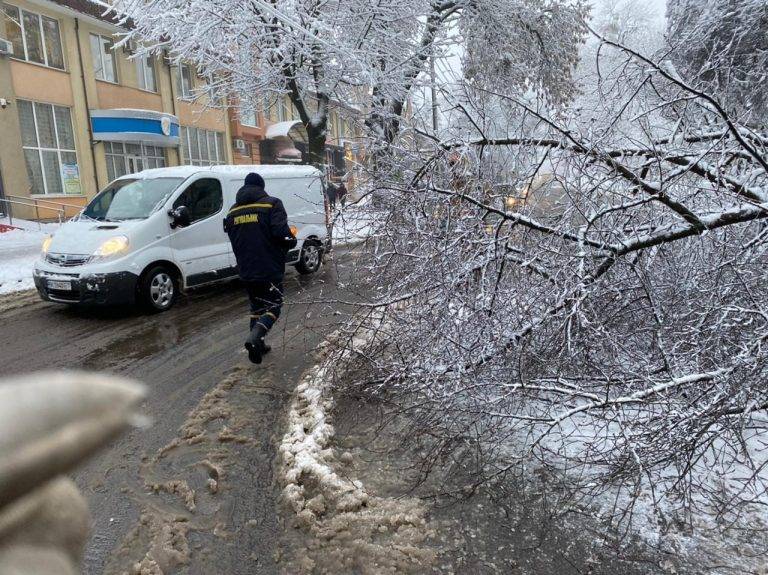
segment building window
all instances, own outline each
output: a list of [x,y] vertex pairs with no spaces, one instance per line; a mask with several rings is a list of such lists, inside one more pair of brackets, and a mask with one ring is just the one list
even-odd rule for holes
[[335,115],[335,120],[336,128],[335,126],[337,144],[339,143],[343,136],[343,127],[342,120],[338,112]]
[[284,96],[279,96],[277,102],[277,111],[278,121],[281,122],[288,120],[288,116],[289,112],[286,100]]
[[262,102],[263,114],[265,121],[269,122],[273,121],[274,115],[274,105],[271,101],[269,96],[262,96]]
[[114,45],[111,38],[93,34],[90,34],[90,40],[95,78],[113,83],[117,83],[117,71],[116,56],[113,49]]
[[152,92],[157,92],[157,86],[154,59],[149,53],[148,55],[138,56],[135,61],[136,62],[138,82],[141,89]]
[[240,122],[243,126],[252,127],[258,127],[258,122],[257,113],[255,108],[249,106],[241,108],[239,114],[240,118]]
[[44,65],[53,68],[64,69],[64,61],[59,24],[57,20],[21,9],[8,4],[3,4],[4,11],[6,16],[6,36],[13,45],[15,58]]
[[346,162],[344,150],[326,148],[325,153],[326,174],[330,177],[343,177],[346,173]]
[[110,182],[124,175],[139,172],[146,169],[162,168],[166,166],[166,162],[164,149],[156,146],[134,143],[112,142],[104,142],[108,177]]
[[265,116],[269,121],[280,122],[286,121],[292,119],[292,115],[291,111],[292,105],[286,96],[282,95],[278,95],[271,103],[268,98],[265,98],[264,103]]
[[226,104],[225,94],[221,87],[221,83],[212,77],[203,78],[203,86],[211,105],[217,107],[222,107]]
[[188,165],[205,166],[220,165],[226,163],[226,156],[223,133],[195,128],[187,128],[181,127],[181,135],[183,163]]
[[194,75],[190,66],[186,64],[179,64],[179,94],[182,99],[191,99],[193,95],[194,83]]
[[32,194],[61,194],[66,192],[62,183],[62,166],[66,166],[65,170],[78,166],[70,109],[65,107],[56,106],[23,100],[17,100],[22,136],[23,148]]

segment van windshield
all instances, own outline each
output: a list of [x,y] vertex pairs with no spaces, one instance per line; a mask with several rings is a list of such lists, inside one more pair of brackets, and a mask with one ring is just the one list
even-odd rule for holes
[[162,205],[183,180],[182,178],[153,178],[151,179],[121,179],[113,182],[90,202],[81,215],[84,217],[100,221],[110,221],[144,219],[148,217]]

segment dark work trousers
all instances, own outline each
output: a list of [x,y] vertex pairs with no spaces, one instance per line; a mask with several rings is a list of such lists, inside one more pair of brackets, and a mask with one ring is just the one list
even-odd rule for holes
[[250,302],[250,327],[251,331],[255,327],[256,323],[260,323],[269,331],[276,322],[280,315],[283,302],[283,286],[282,281],[254,281],[245,283]]

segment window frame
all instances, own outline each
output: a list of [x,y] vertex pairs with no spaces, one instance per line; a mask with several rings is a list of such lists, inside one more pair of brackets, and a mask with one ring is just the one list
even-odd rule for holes
[[[61,25],[58,19],[40,13],[27,10],[17,5],[5,2],[0,0],[0,7],[4,19],[12,21],[14,25],[18,26],[20,33],[23,54],[14,54],[10,57],[16,60],[57,70],[63,71],[67,71],[66,60],[66,54],[63,44],[63,38],[61,32]],[[24,21],[24,13],[37,17],[37,31],[40,35],[40,48],[44,62],[38,62],[30,59],[27,38],[27,27]],[[58,46],[61,56],[62,67],[56,66],[51,64],[47,48],[47,35],[43,24],[44,20],[55,23],[58,34]],[[18,15],[18,21],[12,19],[7,10],[8,8],[15,9]]]
[[[137,144],[134,142],[113,141],[115,142],[104,142],[105,163],[106,165],[108,178],[110,182],[130,173],[128,166],[129,157],[133,158],[138,157],[142,163],[142,170],[147,169],[153,169],[161,167],[166,167],[168,163],[166,152],[163,147],[150,144],[140,143],[140,154],[129,153],[126,148],[126,144]],[[115,162],[119,160],[122,162],[123,173],[118,174]],[[117,146],[122,151],[116,152],[115,150]],[[154,163],[154,166],[150,165],[150,161]],[[110,171],[110,162],[113,168]],[[161,155],[156,154],[159,150]]]
[[[179,99],[187,101],[192,100],[194,97],[195,82],[194,81],[195,74],[193,72],[192,68],[189,64],[179,63],[178,68],[178,83]],[[185,90],[184,75],[184,69],[188,70],[189,82],[189,90]]]
[[332,118],[333,122],[332,135],[332,139],[338,144],[341,138],[340,131],[340,117],[338,111],[334,110]]
[[253,123],[247,123],[245,118],[243,114],[243,108],[240,109],[239,114],[240,125],[250,128],[259,128],[259,117],[258,112],[255,107],[250,107],[246,109],[248,114],[252,114],[253,118]]
[[[104,40],[108,42],[113,46],[109,49],[109,53],[112,60],[112,66],[114,79],[109,79],[105,77],[99,77],[96,68],[93,70],[95,79],[101,81],[117,85],[120,77],[118,67],[118,62],[117,55],[114,50],[114,40],[110,37],[96,33],[90,32],[89,36],[91,53],[93,50],[93,38],[98,39],[99,45],[99,58],[102,72],[106,70],[104,56],[105,56],[104,47]],[[92,52],[92,64],[95,58],[95,56]]]
[[173,201],[171,208],[174,209],[184,205],[189,209],[189,205],[179,203],[184,195],[193,187],[204,181],[214,181],[218,186],[218,191],[220,202],[217,210],[203,217],[196,219],[192,219],[192,215],[190,212],[190,224],[186,227],[190,227],[195,224],[206,220],[222,213],[224,206],[223,184],[217,177],[206,176],[198,179],[188,185]]
[[288,121],[289,119],[288,117],[289,111],[285,96],[280,95],[277,101],[277,117],[278,123],[281,122]]
[[[193,127],[181,127],[180,133],[181,141],[182,165],[205,166],[214,166],[226,164],[226,151],[224,148],[224,132]],[[210,149],[211,135],[213,135],[213,141],[215,145],[216,158],[212,158]],[[204,151],[200,145],[205,143],[205,153],[207,159],[203,158]],[[198,150],[195,158],[193,158],[192,149]],[[194,148],[191,143],[195,142]]]
[[268,122],[273,122],[274,112],[274,107],[275,103],[270,101],[270,97],[267,95],[262,96],[263,118],[266,124]]
[[[154,57],[150,54],[145,54],[135,58],[136,64],[136,70],[140,89],[152,93],[158,93],[157,69],[156,69]],[[152,88],[149,88],[147,84],[147,73],[150,73],[152,80]]]
[[[72,108],[48,103],[18,98],[17,103],[22,102],[28,103],[31,107],[36,146],[24,145],[22,139],[22,151],[31,150],[36,151],[40,162],[43,193],[38,193],[30,190],[32,196],[59,196],[82,195],[82,189],[80,194],[65,194],[64,189],[64,184],[61,173],[61,166],[65,164],[62,160],[62,154],[74,154],[76,160],[75,165],[80,166],[76,148],[76,137],[72,120]],[[53,123],[53,130],[57,148],[41,146],[40,133],[37,110],[37,106],[50,106]],[[47,180],[43,156],[44,152],[55,152],[57,156],[59,169],[59,184],[62,192],[55,192],[49,191],[49,185]],[[56,112],[56,108],[66,109],[69,114],[70,129],[72,134],[74,148],[62,148]],[[23,125],[21,127],[23,139]],[[32,182],[30,180],[30,189]]]
[[[43,50],[45,55],[47,67],[58,70],[66,71],[65,53],[59,20],[42,14],[40,16],[40,25],[43,32],[42,38],[43,46]],[[49,34],[46,32],[45,23],[47,21],[55,24],[58,37],[58,47],[61,57],[61,67],[55,66],[50,63],[50,58],[48,52],[48,40]]]

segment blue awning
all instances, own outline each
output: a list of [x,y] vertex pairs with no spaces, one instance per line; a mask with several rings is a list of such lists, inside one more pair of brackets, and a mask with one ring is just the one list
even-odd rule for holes
[[178,147],[180,143],[179,119],[174,115],[148,110],[122,109],[114,109],[110,110],[94,110],[90,112],[93,136],[96,141],[111,141],[143,143],[163,147]]

